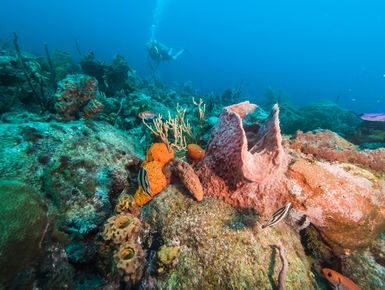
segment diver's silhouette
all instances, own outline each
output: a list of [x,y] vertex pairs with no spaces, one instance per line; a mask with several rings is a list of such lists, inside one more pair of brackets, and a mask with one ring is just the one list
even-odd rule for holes
[[184,49],[180,49],[177,53],[173,54],[173,48],[170,48],[156,40],[150,40],[146,45],[147,50],[149,55],[151,59],[155,64],[156,69],[159,66],[162,61],[170,61],[175,60],[186,50]]

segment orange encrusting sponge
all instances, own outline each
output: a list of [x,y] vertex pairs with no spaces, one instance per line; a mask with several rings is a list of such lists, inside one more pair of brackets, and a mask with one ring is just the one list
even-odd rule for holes
[[149,149],[146,155],[145,162],[156,161],[158,161],[164,165],[174,158],[174,153],[172,149],[171,149],[170,153],[168,150],[166,144],[162,143],[154,143]]
[[[147,171],[148,176],[149,180],[150,188],[151,195],[153,196],[161,192],[167,185],[167,180],[165,176],[162,171],[164,165],[158,161],[153,161],[149,162],[144,162],[143,166]],[[138,206],[141,206],[149,202],[152,198],[139,186],[139,187],[134,196],[135,201]]]
[[205,155],[205,150],[202,149],[199,145],[195,144],[190,144],[187,146],[186,159],[192,164],[196,164],[200,162],[203,158]]

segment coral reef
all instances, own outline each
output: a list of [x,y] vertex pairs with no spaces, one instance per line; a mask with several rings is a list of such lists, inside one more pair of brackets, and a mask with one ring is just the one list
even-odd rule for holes
[[359,126],[362,121],[357,115],[350,111],[346,110],[342,108],[336,104],[330,101],[321,101],[312,103],[300,108],[300,114],[303,120],[300,125],[299,129],[305,132],[318,129],[328,129],[333,131],[339,134],[344,136],[355,128]]
[[47,209],[40,195],[26,184],[17,181],[1,180],[0,185],[0,230],[1,234],[0,241],[0,283],[11,279],[21,270],[31,265],[39,256],[43,239],[47,229]]
[[[346,248],[355,249],[366,246],[385,229],[385,202],[383,181],[372,175],[373,181],[367,178],[370,173],[352,165],[336,164],[307,160],[299,158],[290,165],[289,172],[292,181],[301,188],[301,192],[297,192],[293,191],[291,198],[294,208],[306,214],[309,219],[320,231],[324,239],[331,244],[335,250],[339,248],[341,250]],[[382,185],[376,189],[376,182]]]
[[44,277],[47,279],[38,279],[32,283],[29,289],[32,288],[33,284],[37,284],[38,287],[45,289],[58,289],[69,288],[73,287],[75,275],[75,270],[69,262],[67,254],[63,246],[61,245],[53,244],[48,246],[44,250],[44,255],[41,260],[42,261],[37,270],[36,276]]
[[[359,149],[383,147],[383,124],[363,121],[356,115],[331,102],[319,102],[300,107],[294,106],[283,92],[268,88],[265,95],[267,111],[248,102],[221,108],[245,97],[240,89],[226,90],[222,96],[200,95],[189,82],[169,89],[158,80],[147,80],[136,75],[122,55],[116,55],[111,65],[98,60],[91,50],[77,65],[70,54],[56,49],[51,56],[45,44],[45,58],[21,51],[14,33],[13,48],[0,42],[0,175],[3,179],[0,183],[0,289],[11,289],[178,289],[247,289],[258,288],[323,289],[312,273],[320,266],[333,269],[350,278],[364,289],[384,289],[385,245],[385,149],[365,150]],[[261,229],[267,217],[289,201],[292,206],[288,216],[273,227]],[[148,172],[152,197],[138,187],[137,176],[142,165]],[[145,110],[158,117],[152,126],[140,119]],[[281,132],[295,135],[281,137]],[[317,131],[304,133],[296,129]]]
[[80,62],[81,67],[86,74],[92,76],[96,78],[99,84],[99,88],[109,97],[113,97],[118,91],[123,90],[129,93],[133,90],[134,84],[130,82],[129,78],[129,74],[133,73],[124,57],[120,55],[116,55],[114,56],[112,65],[109,65],[95,58],[95,54],[91,51],[86,55],[84,56]]
[[[100,225],[102,225],[108,216],[108,213],[111,209],[111,205],[107,196],[104,191],[98,190],[95,188],[95,192],[86,194],[92,196],[92,198],[88,198],[83,193],[73,189],[73,197],[65,203],[67,208],[65,215],[64,223],[66,227],[66,231],[73,234],[87,235],[91,233],[95,233]],[[57,203],[55,204],[59,205],[61,204]]]
[[103,105],[95,99],[97,90],[97,82],[94,78],[80,74],[75,75],[69,75],[63,80],[58,83],[58,89],[56,93],[56,98],[55,108],[58,112],[57,119],[60,121],[66,121],[82,119],[88,119],[95,116],[103,110]]
[[362,120],[354,113],[341,107],[337,104],[328,100],[323,100],[311,103],[301,107],[296,106],[292,103],[288,94],[279,90],[275,90],[270,87],[268,87],[265,92],[265,97],[264,108],[269,109],[275,104],[278,103],[280,108],[281,129],[284,134],[294,134],[298,130],[304,131],[304,132],[321,129],[330,130],[346,137],[350,136],[352,134],[357,135],[355,132],[362,122]]
[[52,105],[52,100],[51,96],[54,90],[53,84],[43,66],[42,58],[40,58],[35,55],[20,50],[17,41],[17,35],[14,33],[14,49],[9,48],[0,50],[0,114],[12,111],[29,111],[45,113],[51,109]]
[[382,122],[378,122],[364,121],[354,130],[353,130],[346,135],[346,138],[355,144],[359,144],[360,145],[364,143],[379,143],[379,147],[385,147],[385,124]]
[[[0,174],[3,178],[20,181],[32,187],[33,191],[40,192],[45,195],[48,208],[48,218],[50,222],[46,237],[47,242],[42,243],[41,256],[42,262],[31,266],[31,286],[34,279],[39,280],[38,284],[50,289],[55,285],[72,285],[74,278],[73,272],[76,266],[76,279],[85,276],[85,272],[93,272],[102,282],[107,278],[99,276],[100,272],[94,270],[97,266],[95,254],[92,250],[103,224],[111,214],[113,207],[110,201],[110,196],[120,185],[120,174],[112,174],[108,172],[121,172],[123,177],[132,176],[136,177],[135,160],[140,158],[133,154],[133,141],[126,135],[112,126],[104,122],[96,123],[89,121],[75,121],[68,123],[48,122],[14,122],[10,115],[11,123],[2,123],[0,127]],[[88,249],[85,253],[94,253],[86,259],[80,250],[72,251],[73,247],[65,248],[69,243],[75,246],[76,242],[81,244],[81,248]],[[28,212],[32,207],[24,209],[20,206],[21,213],[16,216],[27,217]],[[31,235],[39,235],[40,229],[27,232]],[[59,259],[53,268],[54,262],[51,258],[50,253]],[[16,195],[12,194],[12,202],[15,202]],[[57,250],[49,249],[53,244]],[[34,242],[30,242],[27,246],[33,246]],[[28,262],[20,258],[19,261],[24,261],[27,266]],[[0,215],[5,214],[2,207]],[[28,198],[34,198],[32,192]],[[18,194],[23,197],[21,189]],[[19,254],[24,253],[19,248]],[[46,277],[43,282],[40,277]],[[34,214],[39,212],[36,208]],[[65,259],[60,257],[65,254]],[[32,249],[29,253],[35,253]]]
[[[344,249],[356,249],[366,246],[385,229],[385,206],[383,172],[384,158],[377,158],[383,154],[383,149],[373,150],[357,151],[355,146],[330,131],[303,134],[299,132],[298,137],[290,142],[285,141],[286,153],[281,145],[278,123],[278,110],[274,109],[264,125],[257,127],[256,137],[247,139],[240,117],[246,115],[247,110],[241,110],[239,114],[231,111],[227,107],[223,111],[210,140],[205,158],[199,163],[197,172],[206,193],[217,195],[229,203],[238,207],[256,209],[260,215],[269,215],[289,200],[293,203],[294,210],[306,215],[311,222],[319,229],[323,238],[332,245],[335,253],[344,253]],[[372,172],[351,164],[341,163],[351,160],[358,165],[371,168]],[[289,157],[291,160],[288,173],[285,174]],[[236,110],[245,105],[250,110],[248,104],[235,105]],[[323,162],[314,160],[314,158],[324,158]],[[338,165],[331,162],[341,161]]]
[[[252,105],[246,102],[224,108],[212,133],[204,159],[198,165],[197,173],[207,193],[216,195],[237,207],[248,208],[255,208],[261,215],[269,215],[285,203],[286,195],[284,172],[287,164],[287,156],[282,147],[278,116],[278,106],[274,107],[270,115],[256,133],[252,132],[255,136],[255,142],[249,145],[242,124],[242,119],[256,108],[256,105]],[[266,192],[270,192],[267,198]]]
[[317,158],[332,162],[334,161],[351,163],[367,169],[370,169],[385,173],[385,149],[381,148],[376,150],[357,150],[357,147],[344,139],[337,134],[328,130],[319,130],[317,131],[304,133],[300,131],[296,133],[295,138],[292,143],[291,148],[306,154],[310,154]]
[[68,52],[57,49],[54,49],[51,56],[52,60],[53,67],[55,71],[56,79],[56,81],[60,81],[64,79],[67,75],[72,74],[79,73],[80,69],[79,65],[75,63],[72,57],[72,55]]
[[134,197],[125,193],[122,193],[119,197],[117,204],[115,209],[117,213],[122,213],[127,212],[125,213],[130,213],[137,217],[140,213],[138,206],[135,201]]
[[[154,243],[161,241],[168,247],[178,247],[177,260],[172,261],[172,267],[163,267],[162,275],[152,282],[155,288],[188,289],[200,289],[275,288],[278,284],[278,277],[281,268],[277,262],[278,254],[271,246],[280,243],[285,247],[285,255],[290,264],[288,270],[286,278],[286,289],[311,289],[316,288],[315,281],[311,274],[310,265],[306,258],[298,234],[283,222],[274,228],[267,230],[260,230],[261,224],[255,214],[241,213],[231,206],[212,196],[208,196],[199,203],[181,193],[177,186],[171,185],[165,189],[161,195],[157,195],[149,205],[146,211],[145,222],[150,224],[152,231],[158,232],[160,236]],[[142,281],[143,285],[147,285],[149,277],[144,277]]]
[[177,257],[178,255],[179,247],[176,246],[168,247],[164,244],[157,253],[158,263],[159,267],[158,268],[158,273],[161,273],[160,274],[174,266],[178,263]]
[[[341,267],[342,269],[342,273],[354,281],[359,285],[361,289],[383,289],[385,286],[385,269],[383,264],[378,263],[377,259],[380,257],[376,255],[376,253],[371,252],[368,248],[360,253],[356,253],[348,256],[343,259]],[[381,241],[377,241],[377,243],[382,243],[382,246],[378,245],[380,249],[381,246],[384,251],[385,249],[384,244],[384,240]]]

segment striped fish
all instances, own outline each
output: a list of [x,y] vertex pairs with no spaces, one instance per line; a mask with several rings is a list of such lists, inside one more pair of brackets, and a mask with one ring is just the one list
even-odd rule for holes
[[150,189],[150,185],[147,170],[143,167],[141,167],[138,174],[138,183],[139,185],[143,190],[145,192],[151,197],[152,197]]
[[267,227],[272,227],[278,223],[286,217],[291,207],[291,203],[289,203],[280,208],[275,212],[273,214],[269,220],[262,226],[262,230],[263,229]]

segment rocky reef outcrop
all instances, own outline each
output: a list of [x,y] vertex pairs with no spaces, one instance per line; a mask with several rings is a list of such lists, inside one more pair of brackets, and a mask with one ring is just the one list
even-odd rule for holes
[[355,146],[330,131],[303,134],[298,133],[298,139],[284,140],[282,147],[278,116],[278,108],[274,107],[270,115],[262,126],[247,126],[254,129],[254,134],[246,134],[241,119],[256,107],[247,103],[242,103],[224,109],[212,133],[205,157],[198,165],[198,173],[206,193],[215,195],[238,208],[252,208],[262,215],[268,215],[290,200],[293,204],[293,211],[302,213],[319,229],[322,235],[332,246],[335,252],[341,254],[346,249],[355,250],[369,245],[385,228],[384,166],[383,149],[359,151]]
[[[207,196],[200,202],[195,202],[181,186],[171,185],[151,201],[145,211],[145,223],[149,224],[153,235],[150,249],[159,253],[158,258],[149,263],[149,274],[144,277],[140,285],[145,289],[152,287],[160,289],[208,289],[273,288],[277,287],[279,273],[282,267],[278,252],[273,246],[278,243],[282,244],[286,251],[286,257],[290,264],[286,278],[286,287],[292,289],[316,289],[316,282],[310,271],[310,265],[305,256],[298,234],[284,222],[269,230],[260,230],[262,220],[255,214],[241,214],[232,206],[212,196]],[[165,258],[161,258],[165,246],[173,249],[174,255],[168,258],[167,268],[164,264]]]
[[[31,288],[33,283],[44,289],[74,287],[79,280],[85,281],[92,280],[96,285],[103,286],[106,278],[94,273],[101,273],[98,262],[103,253],[98,249],[102,241],[100,237],[105,222],[111,215],[117,198],[123,189],[129,190],[132,184],[136,185],[136,171],[140,160],[132,151],[132,142],[129,137],[123,134],[108,123],[87,121],[74,121],[65,123],[51,122],[2,123],[0,127],[0,169],[2,198],[0,215],[1,219],[0,225],[3,233],[12,228],[12,233],[3,234],[0,240],[0,268],[9,272],[1,276],[8,280],[4,287],[17,288]],[[11,180],[10,185],[4,186],[4,179]],[[12,279],[24,267],[24,272]],[[18,250],[14,253],[12,246],[17,246]],[[76,269],[88,269],[85,273]],[[36,277],[50,277],[44,280]]]
[[42,249],[42,244],[47,228],[47,209],[41,196],[26,184],[16,181],[0,180],[0,204],[1,208],[0,215],[0,229],[1,233],[0,242],[0,283],[12,278],[20,271],[37,261],[39,254]]

